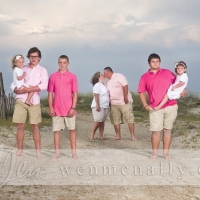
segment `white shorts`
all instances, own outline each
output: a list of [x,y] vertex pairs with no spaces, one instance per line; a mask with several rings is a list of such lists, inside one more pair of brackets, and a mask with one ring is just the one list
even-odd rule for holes
[[101,107],[99,112],[96,111],[96,107],[93,107],[92,109],[93,117],[95,122],[105,122],[109,111],[109,108],[103,108]]

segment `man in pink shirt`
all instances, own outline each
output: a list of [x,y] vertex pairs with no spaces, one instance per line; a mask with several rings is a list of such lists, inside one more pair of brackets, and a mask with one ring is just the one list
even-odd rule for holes
[[55,159],[60,156],[60,131],[65,129],[65,124],[69,131],[70,135],[70,139],[72,151],[72,157],[77,159],[76,150],[76,132],[75,128],[76,112],[76,107],[78,95],[78,88],[77,79],[75,75],[71,73],[68,69],[69,63],[69,58],[65,55],[61,55],[58,60],[59,70],[50,76],[48,87],[49,114],[52,116],[54,136],[55,155],[51,158]]
[[106,85],[109,91],[110,97],[110,102],[111,106],[110,111],[111,122],[114,126],[116,134],[115,140],[121,140],[120,124],[123,123],[127,122],[128,124],[131,136],[131,138],[134,142],[136,139],[134,133],[134,118],[132,105],[133,101],[130,91],[128,89],[128,84],[127,80],[124,75],[123,75],[119,73],[114,73],[112,69],[110,67],[106,67],[105,69],[104,67],[104,76],[109,79]]
[[[168,100],[164,106],[159,110],[154,110],[153,108],[159,105],[166,93],[170,85],[175,82],[176,76],[169,70],[160,68],[160,63],[161,61],[160,56],[154,53],[149,56],[148,61],[150,68],[146,73],[142,75],[139,83],[138,90],[139,95],[144,108],[149,112],[150,122],[150,131],[152,131],[151,141],[152,145],[153,155],[149,158],[153,159],[157,159],[158,151],[160,140],[160,133],[162,129],[164,129],[163,142],[163,150],[165,160],[170,158],[169,154],[169,150],[171,142],[171,131],[174,122],[177,116],[177,110],[178,108],[176,100]],[[149,103],[147,103],[146,98],[146,92],[148,93]]]
[[[29,122],[31,125],[33,133],[34,143],[35,141],[36,154],[38,158],[42,157],[40,150],[41,150],[40,133],[38,124],[42,121],[41,114],[40,101],[40,97],[39,92],[47,89],[48,81],[48,75],[47,70],[43,67],[39,65],[39,62],[41,58],[41,53],[39,49],[35,47],[32,47],[28,52],[27,57],[29,58],[30,62],[29,64],[22,68],[25,73],[26,71],[26,75],[24,80],[27,85],[32,86],[28,88],[27,87],[23,87],[23,89],[12,88],[13,91],[17,94],[16,96],[16,100],[14,112],[12,121],[17,124],[17,142],[18,150],[16,154],[17,156],[21,156],[22,154],[23,147],[24,131],[25,124],[27,116],[27,112],[29,115]],[[26,100],[29,92],[34,92],[33,97],[32,95],[31,101],[32,105],[30,106],[25,103]]]

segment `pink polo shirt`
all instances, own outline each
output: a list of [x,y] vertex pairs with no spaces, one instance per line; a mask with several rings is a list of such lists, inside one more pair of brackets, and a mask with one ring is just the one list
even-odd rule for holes
[[73,93],[78,92],[78,87],[76,75],[72,74],[69,70],[64,73],[60,73],[59,69],[58,71],[51,75],[49,80],[48,87],[48,92],[50,92],[54,93],[53,106],[56,116],[67,116],[72,106],[72,97]]
[[[32,68],[27,65],[22,68],[23,71],[26,72],[26,75],[24,79],[25,84],[34,86],[38,86],[42,92],[42,90],[46,90],[48,85],[48,73],[46,69],[38,64],[38,65]],[[31,102],[34,106],[35,105],[40,103],[40,92],[34,92],[34,94],[32,98],[31,97]],[[26,94],[18,94],[16,95],[16,99],[18,99],[23,102],[25,102],[27,98],[28,94],[29,93],[24,93]],[[14,88],[10,88],[13,90],[14,90]]]
[[[167,92],[167,91],[171,84],[175,82],[176,77],[170,70],[161,68],[155,73],[154,73],[149,70],[147,73],[143,74],[140,80],[138,88],[138,93],[143,93],[147,92],[148,94],[149,102],[151,107],[155,107],[159,105],[162,100]],[[174,105],[177,103],[176,100],[168,100],[167,103],[161,108],[165,108],[165,107]]]
[[[110,101],[112,105],[123,105],[125,104],[124,99],[123,87],[129,84],[125,76],[119,73],[113,73],[112,78],[108,80],[106,85],[109,91],[110,97]],[[130,91],[128,91],[128,100],[129,102],[133,102],[133,100]]]

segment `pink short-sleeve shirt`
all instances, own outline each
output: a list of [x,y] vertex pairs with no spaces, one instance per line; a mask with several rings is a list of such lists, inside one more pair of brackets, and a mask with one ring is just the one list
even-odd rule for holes
[[[108,80],[106,85],[109,91],[110,97],[110,101],[112,105],[123,105],[125,104],[124,99],[123,87],[129,84],[125,76],[119,73],[113,73],[112,77]],[[128,100],[129,102],[133,102],[133,100],[130,91],[128,91]]]
[[[143,93],[147,92],[148,94],[149,102],[151,107],[155,107],[159,105],[162,100],[167,92],[167,91],[171,84],[173,84],[176,78],[176,77],[170,70],[166,69],[161,69],[161,68],[155,73],[148,71],[147,73],[143,74],[140,80],[138,88],[138,93]],[[168,100],[164,106],[161,108],[164,108],[168,106],[172,106],[176,104],[177,104],[176,100]]]
[[68,114],[72,106],[72,104],[73,96],[72,98],[73,93],[78,92],[78,85],[76,75],[72,74],[71,72],[67,71],[64,73],[60,73],[60,71],[58,71],[53,74],[50,77],[48,85],[48,92],[50,92],[54,93],[53,106],[56,116],[68,116]]

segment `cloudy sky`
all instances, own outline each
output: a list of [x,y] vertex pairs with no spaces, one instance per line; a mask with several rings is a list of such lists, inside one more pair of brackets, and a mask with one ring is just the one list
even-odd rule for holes
[[41,50],[42,54],[41,65],[48,69],[49,75],[58,69],[57,62],[57,58],[62,54],[68,55],[70,59],[70,65],[69,70],[77,75],[79,83],[79,91],[83,93],[92,91],[92,86],[89,82],[92,75],[97,71],[103,71],[104,67],[108,66],[112,67],[115,72],[119,72],[123,74],[127,77],[130,90],[136,92],[140,76],[148,70],[147,57],[152,53],[158,53],[161,57],[162,62],[161,67],[169,69],[173,71],[175,62],[181,60],[185,61],[188,66],[188,73],[189,79],[188,90],[197,93],[200,91],[200,25],[200,0],[83,0],[36,0],[32,1],[22,0],[0,0],[0,72],[3,72],[4,82],[6,93],[10,92],[9,87],[12,81],[11,59],[15,54],[19,53],[25,56],[30,47],[36,46]]

